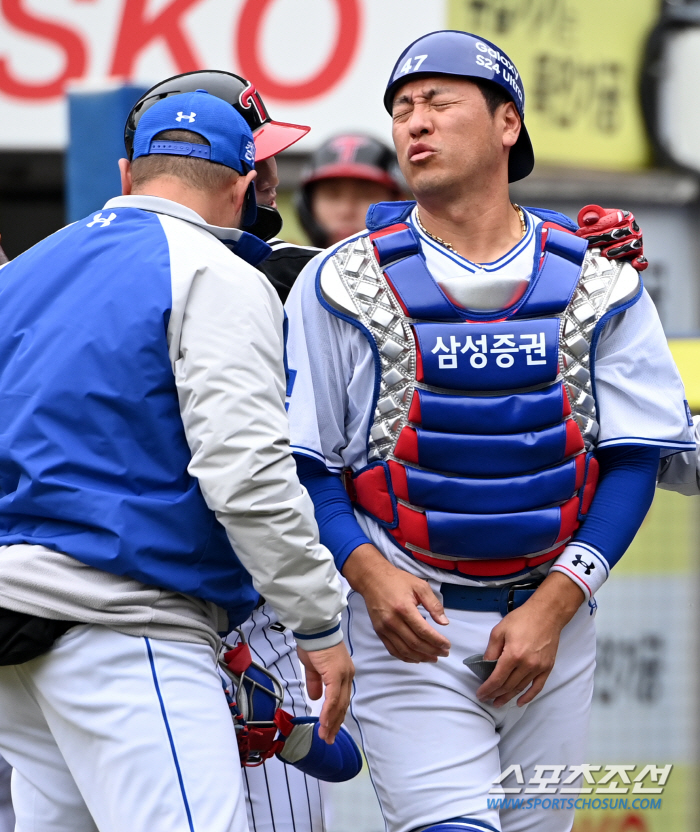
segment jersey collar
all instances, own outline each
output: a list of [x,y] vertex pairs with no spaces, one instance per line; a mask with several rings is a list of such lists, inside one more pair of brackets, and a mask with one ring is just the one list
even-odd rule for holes
[[135,208],[165,215],[197,225],[213,235],[235,254],[252,266],[256,266],[265,260],[271,252],[270,246],[255,236],[236,228],[227,228],[210,225],[198,214],[193,210],[179,203],[164,198],[145,195],[130,195],[115,197],[105,204],[104,209],[119,208]]
[[[495,261],[478,264],[471,261],[459,254],[451,251],[434,240],[421,229],[416,219],[417,206],[410,213],[409,221],[422,246],[428,246],[439,255],[460,266],[468,272],[484,274],[497,272],[510,264],[528,249],[535,235],[536,228],[542,221],[538,218],[533,216],[526,210],[522,208],[526,223],[526,231],[523,237],[508,251]],[[531,265],[532,256],[527,252],[528,269]]]

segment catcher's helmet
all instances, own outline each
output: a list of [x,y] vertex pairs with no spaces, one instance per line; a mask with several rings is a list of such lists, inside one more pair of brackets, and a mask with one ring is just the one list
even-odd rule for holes
[[320,180],[336,178],[351,178],[374,182],[386,186],[398,197],[401,192],[408,189],[399,168],[394,151],[377,139],[363,134],[341,134],[327,140],[315,151],[308,166],[304,171],[296,199],[296,206],[301,224],[315,246],[323,247],[327,245],[325,232],[314,219],[311,204],[312,185]]
[[534,153],[529,135],[524,123],[524,111],[525,95],[521,77],[514,64],[502,50],[490,41],[467,32],[454,30],[441,30],[423,36],[412,43],[404,50],[393,68],[384,97],[385,108],[391,114],[395,95],[402,85],[417,78],[445,75],[486,80],[497,85],[508,95],[515,105],[521,119],[521,130],[516,144],[511,148],[509,158],[509,181],[516,181],[528,176],[534,166]]
[[[124,139],[128,158],[132,160],[134,135],[140,118],[153,104],[167,97],[203,89],[230,104],[247,122],[252,132],[255,143],[256,163],[272,157],[293,144],[309,132],[310,128],[306,126],[272,121],[260,96],[251,82],[235,74],[217,70],[202,70],[177,75],[160,82],[147,91],[133,107],[126,121]],[[267,241],[278,234],[282,226],[282,217],[274,207],[257,205],[257,220],[243,229]]]
[[310,127],[272,121],[260,96],[251,82],[233,73],[215,70],[201,70],[174,76],[155,85],[142,96],[132,109],[127,119],[124,138],[128,157],[132,157],[134,131],[141,116],[157,101],[169,96],[204,89],[211,94],[230,103],[250,126],[256,145],[256,161],[261,161],[275,155],[293,144],[309,132]]

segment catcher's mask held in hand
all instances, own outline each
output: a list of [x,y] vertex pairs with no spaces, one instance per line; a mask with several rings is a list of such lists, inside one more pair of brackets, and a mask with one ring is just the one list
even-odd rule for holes
[[347,731],[342,727],[333,744],[329,745],[318,736],[319,724],[317,717],[293,717],[282,709],[284,690],[279,680],[265,668],[253,661],[249,647],[242,632],[237,630],[240,641],[235,647],[224,643],[219,663],[222,671],[232,682],[231,691],[225,689],[234,722],[242,765],[250,767],[259,765],[274,754],[283,761],[318,779],[334,782],[349,780],[358,774],[362,767],[362,759],[359,749]]

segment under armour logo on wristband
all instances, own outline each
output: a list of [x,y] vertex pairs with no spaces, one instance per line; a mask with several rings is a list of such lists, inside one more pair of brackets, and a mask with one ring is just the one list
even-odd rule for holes
[[575,566],[582,565],[585,569],[585,574],[590,575],[595,568],[595,562],[587,563],[585,562],[580,554],[577,554],[573,561],[572,565]]

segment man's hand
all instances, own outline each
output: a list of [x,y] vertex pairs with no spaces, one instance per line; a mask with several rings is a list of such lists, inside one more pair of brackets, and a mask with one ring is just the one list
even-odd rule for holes
[[542,689],[554,665],[561,631],[574,615],[584,599],[583,591],[565,575],[559,572],[552,572],[526,603],[511,612],[492,630],[487,650],[484,654],[484,659],[498,662],[492,674],[476,693],[481,701],[493,700],[494,707],[500,707],[517,695],[522,694],[517,701],[519,707],[529,703]]
[[329,744],[332,744],[344,720],[346,712],[349,706],[354,675],[354,666],[344,643],[342,642],[332,647],[316,651],[306,651],[297,645],[298,655],[305,668],[307,689],[310,698],[314,700],[320,699],[325,689],[325,699],[320,717],[319,736]]
[[354,549],[341,571],[352,587],[363,596],[374,628],[391,655],[409,663],[436,662],[439,657],[449,655],[450,642],[426,622],[416,607],[423,606],[435,622],[443,626],[449,623],[441,603],[427,582],[391,565],[372,544],[364,544]]

